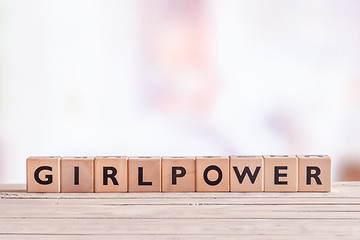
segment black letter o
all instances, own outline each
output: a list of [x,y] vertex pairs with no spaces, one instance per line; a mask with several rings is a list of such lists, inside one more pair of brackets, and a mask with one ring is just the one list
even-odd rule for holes
[[[209,185],[214,186],[220,183],[222,179],[222,173],[221,169],[217,166],[213,165],[211,165],[207,167],[204,172],[203,177],[205,182]],[[218,178],[214,181],[212,181],[208,179],[208,175],[209,171],[212,171],[210,170],[214,170],[218,172]]]

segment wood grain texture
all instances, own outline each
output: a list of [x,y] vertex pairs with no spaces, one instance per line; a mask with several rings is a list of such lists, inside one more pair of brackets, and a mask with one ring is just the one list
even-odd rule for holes
[[294,155],[267,155],[263,156],[264,160],[264,186],[265,184],[264,190],[267,192],[296,192],[298,189],[298,158]]
[[264,162],[262,156],[230,156],[230,192],[260,192],[264,191]]
[[[32,156],[34,157],[29,157],[26,161],[27,192],[56,192],[56,193],[60,192],[60,161],[61,157],[57,156],[42,157],[38,157]],[[37,182],[36,178],[39,178]]]
[[127,158],[126,156],[97,156],[94,161],[94,191],[99,193],[100,192],[127,192],[128,184],[128,178],[127,173],[128,169]]
[[197,192],[179,193],[25,193],[25,185],[0,185],[0,239],[56,239],[108,239],[236,239],[360,239],[360,182],[342,182],[333,184],[332,192],[297,192],[293,193],[279,192],[246,193],[234,192],[221,192],[201,193]]
[[61,193],[92,193],[94,190],[94,173],[93,171],[94,157],[62,157],[60,164],[60,171]]
[[298,155],[299,179],[299,191],[310,192],[331,192],[331,160],[329,156],[325,155]]
[[132,157],[128,157],[128,192],[161,192],[161,157],[149,156],[134,156]]
[[195,157],[162,157],[162,192],[195,192]]
[[196,192],[229,192],[229,156],[196,156]]

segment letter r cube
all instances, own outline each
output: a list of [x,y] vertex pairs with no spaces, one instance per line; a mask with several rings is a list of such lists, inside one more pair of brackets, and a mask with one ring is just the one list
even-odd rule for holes
[[95,192],[127,192],[128,185],[127,176],[128,166],[127,161],[128,163],[127,157],[123,156],[97,156],[94,161],[94,176],[95,174],[94,188]]
[[331,160],[329,156],[325,155],[298,155],[299,163],[299,192],[331,192]]

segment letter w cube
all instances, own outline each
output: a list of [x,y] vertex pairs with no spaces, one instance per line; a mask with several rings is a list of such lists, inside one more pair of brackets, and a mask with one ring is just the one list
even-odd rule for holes
[[230,192],[260,192],[264,191],[264,185],[263,180],[264,182],[263,157],[261,156],[230,156]]

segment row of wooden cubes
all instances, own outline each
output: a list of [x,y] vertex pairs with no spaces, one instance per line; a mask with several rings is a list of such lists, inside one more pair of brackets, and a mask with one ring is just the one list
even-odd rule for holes
[[331,191],[331,161],[328,155],[268,155],[266,156],[213,156],[191,157],[128,157],[122,156],[112,157],[108,156],[94,157],[28,157],[27,162],[27,192],[136,192],[249,192],[294,192],[298,191],[327,192]]

